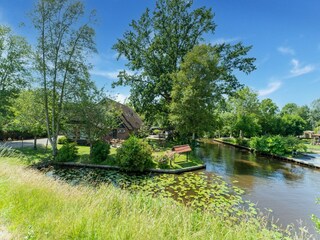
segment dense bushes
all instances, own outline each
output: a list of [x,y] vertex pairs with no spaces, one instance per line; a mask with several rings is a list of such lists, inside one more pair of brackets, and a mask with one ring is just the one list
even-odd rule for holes
[[107,143],[103,141],[97,141],[97,142],[93,144],[91,152],[91,157],[92,161],[96,163],[100,163],[106,160],[110,152],[110,145]]
[[78,149],[76,145],[76,143],[66,143],[59,149],[58,154],[56,158],[56,161],[63,162],[71,162],[75,161],[78,157]]
[[299,151],[306,151],[306,147],[300,140],[293,136],[285,137],[277,135],[278,136],[269,136],[255,137],[251,138],[249,143],[250,147],[255,149],[255,150],[259,152],[280,155],[290,154]]
[[59,138],[58,139],[58,144],[65,144],[70,142],[67,137],[63,136]]
[[134,136],[132,136],[128,139],[127,139],[117,151],[116,157],[116,161],[118,165],[119,166],[125,170],[130,171],[141,171],[141,172],[148,168],[150,168],[154,166],[154,164],[152,156],[152,149],[150,145],[142,140]]

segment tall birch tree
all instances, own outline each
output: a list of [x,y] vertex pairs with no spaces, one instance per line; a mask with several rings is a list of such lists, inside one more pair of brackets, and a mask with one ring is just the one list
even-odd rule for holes
[[83,3],[79,1],[71,0],[39,0],[36,4],[32,18],[34,26],[38,33],[38,43],[36,51],[36,68],[38,72],[41,85],[43,89],[43,100],[46,118],[46,122],[47,134],[52,147],[52,153],[54,160],[57,154],[57,140],[64,114],[64,104],[66,96],[70,94],[70,92],[75,91],[78,81],[90,78],[89,73],[90,65],[87,61],[88,54],[96,51],[94,40],[95,31],[91,26],[94,21],[94,15],[92,12],[87,18]]

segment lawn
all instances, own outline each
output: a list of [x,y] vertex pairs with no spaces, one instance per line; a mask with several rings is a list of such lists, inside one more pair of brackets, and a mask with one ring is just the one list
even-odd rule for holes
[[320,145],[305,144],[307,147],[307,151],[310,152],[320,152]]
[[[172,166],[168,165],[166,166],[162,166],[162,168],[169,169],[178,169],[190,167],[195,166],[199,166],[203,164],[202,160],[198,158],[191,152],[187,160],[187,154],[175,154],[172,162]],[[43,160],[50,159],[51,153],[51,148],[47,149],[39,147],[36,151],[32,148],[26,147],[15,150],[22,154],[24,158],[29,164],[38,162]],[[82,163],[92,163],[89,158],[90,149],[89,146],[77,146],[78,150],[79,158],[75,160],[75,162]],[[116,166],[115,159],[117,148],[110,147],[110,153],[108,159],[98,164],[104,165]],[[153,154],[154,159],[159,159],[163,157],[167,151],[172,149],[168,147],[162,147],[158,146],[154,148]],[[58,150],[64,145],[58,144]],[[156,168],[160,168],[159,163]]]

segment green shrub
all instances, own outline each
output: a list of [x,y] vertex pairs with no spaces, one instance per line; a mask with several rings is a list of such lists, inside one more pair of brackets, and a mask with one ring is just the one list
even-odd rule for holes
[[107,143],[103,141],[99,141],[95,143],[94,143],[92,147],[91,154],[92,161],[96,163],[100,163],[106,160],[110,152],[110,145]]
[[248,139],[244,138],[236,138],[235,140],[236,144],[242,146],[249,147],[249,143]]
[[300,140],[295,137],[291,136],[285,137],[277,135],[278,136],[269,136],[255,137],[251,138],[249,143],[250,147],[255,149],[255,150],[259,152],[272,154],[281,155],[289,154],[297,151],[302,152],[306,151],[306,146]]
[[116,161],[119,166],[125,170],[130,171],[141,171],[141,172],[148,168],[154,167],[154,163],[152,159],[152,149],[149,144],[138,138],[134,136],[130,136],[130,138],[125,141],[122,145],[117,151],[116,157]]
[[64,135],[62,138],[61,136],[58,140],[58,144],[64,144],[72,142],[66,137]]
[[63,162],[70,162],[75,161],[78,157],[78,149],[76,145],[76,143],[66,143],[59,149],[58,154],[56,158],[56,161]]

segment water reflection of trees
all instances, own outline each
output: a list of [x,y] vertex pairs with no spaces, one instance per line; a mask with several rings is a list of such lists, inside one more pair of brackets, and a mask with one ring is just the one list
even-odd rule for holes
[[237,175],[242,176],[240,180],[249,182],[245,185],[251,185],[252,188],[254,184],[254,177],[265,178],[272,178],[285,179],[289,183],[293,181],[301,180],[304,176],[304,172],[301,167],[290,163],[283,162],[279,160],[274,159],[261,156],[249,152],[245,150],[241,150],[236,148],[220,144],[203,144],[199,152],[200,154],[199,156],[206,159],[208,163],[214,165],[218,164],[220,168],[222,167],[225,174],[230,176]]

